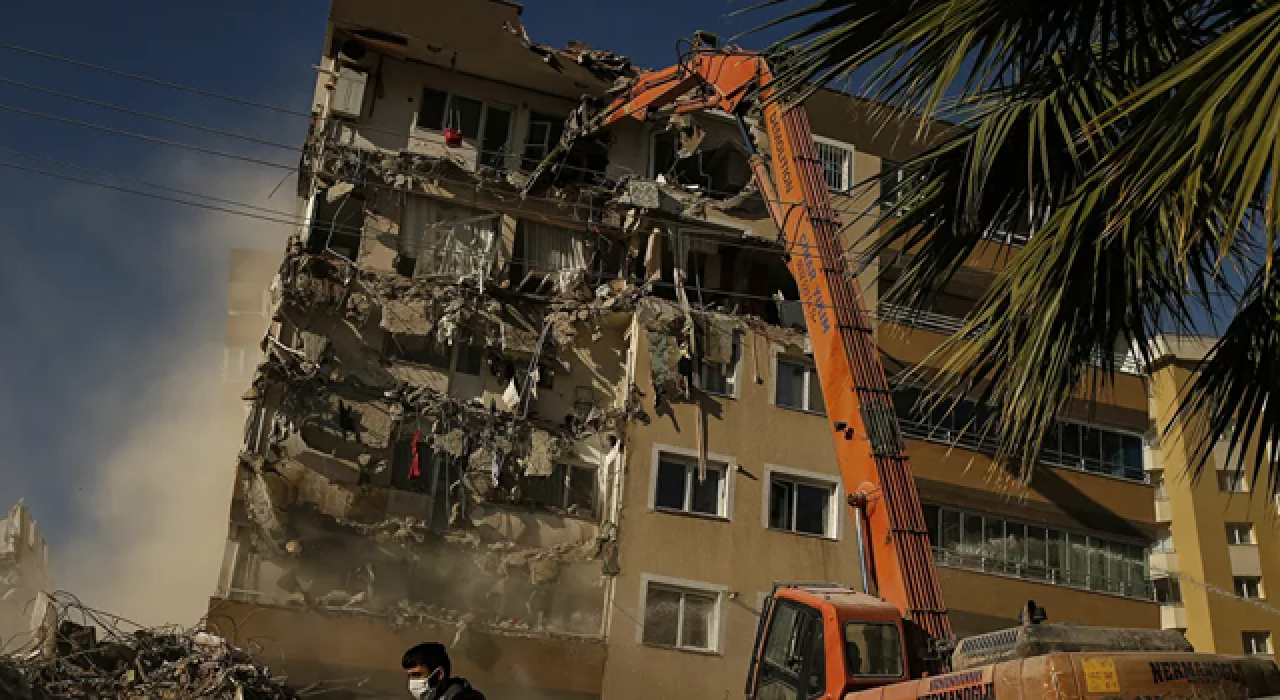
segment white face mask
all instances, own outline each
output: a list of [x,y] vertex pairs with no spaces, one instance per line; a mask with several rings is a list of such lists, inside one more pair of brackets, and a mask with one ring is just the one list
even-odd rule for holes
[[443,676],[443,669],[437,669],[430,674],[428,678],[411,678],[408,682],[408,688],[411,696],[419,700],[424,700],[430,696],[435,686],[439,681],[438,675]]

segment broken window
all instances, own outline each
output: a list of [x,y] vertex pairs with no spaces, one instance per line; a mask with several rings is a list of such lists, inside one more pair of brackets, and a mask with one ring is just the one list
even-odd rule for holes
[[776,358],[775,370],[776,392],[776,405],[813,413],[825,414],[825,406],[821,385],[813,360],[796,358],[785,358],[780,356]]
[[707,464],[705,479],[699,478],[699,467],[695,462],[671,455],[664,454],[659,456],[658,471],[655,482],[654,507],[660,510],[672,511],[720,517],[727,517],[725,499],[726,467],[721,464]]
[[541,272],[545,273],[563,271],[586,270],[590,254],[590,240],[585,232],[573,231],[552,225],[526,221],[521,221],[521,227],[523,232],[525,257],[531,272]]
[[396,333],[387,333],[387,347],[386,352],[389,357],[402,362],[428,366],[444,370],[452,369],[453,346],[437,341],[435,335],[415,335]]
[[771,529],[829,537],[835,537],[832,503],[834,499],[835,485],[831,482],[821,482],[799,479],[784,475],[770,474],[768,523]]
[[537,113],[532,113],[530,117],[529,128],[523,155],[522,168],[530,171],[536,168],[560,139],[564,128],[564,118]]
[[[338,185],[316,195],[308,243],[308,252],[317,253],[330,251],[352,261],[357,260],[361,244],[364,219],[364,200],[349,193],[339,194]],[[345,187],[350,191],[350,184]]]
[[418,443],[416,452],[417,466],[417,476],[414,475],[415,452],[412,434],[397,442],[392,461],[391,485],[393,489],[423,493],[430,493],[434,466],[433,452],[426,442]]
[[836,191],[845,192],[853,188],[853,170],[854,150],[852,146],[820,137],[815,136],[814,139],[818,155],[822,165],[825,182],[829,188]]
[[586,282],[586,274],[594,258],[594,245],[590,234],[532,221],[520,220],[514,250],[514,258],[511,268],[513,281],[517,287],[532,292],[543,292],[549,287],[561,293],[566,293]]
[[501,219],[500,214],[447,203],[428,197],[415,196],[408,199],[405,206],[400,239],[401,269],[412,268],[414,276],[446,275],[463,277],[470,276],[488,276],[496,255],[496,241]]
[[582,514],[594,513],[596,494],[596,468],[561,463],[554,466],[552,475],[544,477],[524,477],[523,482],[523,495],[526,502],[536,506],[566,510],[572,508]]
[[646,589],[643,634],[643,640],[645,644],[701,651],[714,651],[718,640],[719,608],[720,597],[719,592],[648,583]]
[[731,337],[731,357],[728,363],[715,362],[708,359],[704,359],[701,370],[702,387],[704,391],[728,397],[736,397],[739,360],[742,354],[742,332],[733,330]]
[[752,174],[749,161],[739,145],[731,141],[722,140],[718,146],[709,148],[705,142],[686,157],[680,158],[681,144],[679,134],[674,131],[665,131],[654,135],[652,142],[652,168],[654,178],[661,176],[673,184],[707,192],[714,196],[723,197],[738,194],[751,180]]
[[512,110],[492,105],[487,105],[485,110],[483,132],[483,137],[480,142],[480,164],[487,167],[500,169],[505,167],[508,161],[509,147],[508,143],[511,129]]

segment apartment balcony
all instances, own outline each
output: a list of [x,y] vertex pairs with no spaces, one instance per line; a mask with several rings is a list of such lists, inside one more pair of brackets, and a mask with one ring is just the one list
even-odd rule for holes
[[1154,589],[1150,580],[1123,580],[1024,562],[1015,562],[993,557],[958,553],[950,549],[934,546],[933,551],[936,565],[1082,590],[1148,601],[1154,600]]
[[1157,499],[1155,502],[1155,518],[1157,522],[1164,523],[1172,522],[1173,517],[1171,503],[1168,499]]
[[[948,336],[957,335],[966,323],[965,319],[938,313],[916,309],[906,306],[882,302],[877,306],[876,315],[877,320]],[[1115,353],[1114,361],[1119,372],[1142,377],[1143,372],[1139,359],[1131,353]],[[1093,364],[1101,366],[1103,358],[1099,357]]]
[[1161,605],[1161,629],[1177,629],[1184,630],[1188,627],[1185,606],[1179,603],[1177,604],[1165,604]]

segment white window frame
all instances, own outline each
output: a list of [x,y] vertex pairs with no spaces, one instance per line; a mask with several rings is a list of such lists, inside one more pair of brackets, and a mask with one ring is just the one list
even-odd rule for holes
[[[1271,633],[1268,631],[1242,631],[1242,642],[1243,650],[1246,655],[1272,655],[1272,650]],[[1256,644],[1260,641],[1261,645]]]
[[732,367],[732,371],[724,375],[727,391],[723,393],[707,389],[709,374],[718,366],[711,363],[703,362],[701,368],[701,377],[704,390],[709,394],[734,399],[739,398],[739,380],[744,350],[744,333],[739,330],[734,330],[732,344],[733,349],[732,353],[737,358]]
[[[637,645],[695,653],[723,655],[725,628],[724,602],[729,591],[728,586],[646,573],[642,573],[636,620],[636,641]],[[711,626],[708,636],[711,648],[684,647],[680,645],[681,635],[684,622],[683,609],[683,597],[679,617],[675,646],[653,644],[644,641],[644,621],[647,615],[648,594],[652,585],[666,590],[699,595],[714,596],[716,600],[713,610]]]
[[[815,411],[809,406],[811,393],[810,389],[812,381],[820,381],[817,375],[816,363],[811,356],[800,356],[784,352],[781,348],[775,347],[772,354],[771,403],[777,407],[808,414],[826,416],[825,393],[823,411]],[[805,407],[798,407],[783,405],[778,402],[778,380],[781,362],[807,365],[809,370],[806,374],[803,392]]]
[[846,151],[848,157],[842,175],[842,182],[840,187],[833,187],[827,180],[825,167],[822,168],[824,182],[832,191],[843,192],[848,192],[853,189],[854,179],[856,148],[851,144],[825,137],[814,135],[815,149],[819,156],[819,161],[822,162],[822,146]]
[[[842,532],[841,524],[842,520],[839,494],[843,493],[840,478],[833,475],[770,464],[766,464],[764,485],[762,496],[762,525],[766,530],[800,536],[835,541],[841,540]],[[827,518],[826,532],[821,535],[796,531],[792,529],[780,529],[771,527],[769,520],[770,491],[775,477],[782,481],[829,489],[831,493]]]
[[[504,145],[503,169],[507,169],[513,156],[512,144],[515,140],[517,120],[520,111],[516,105],[483,99],[424,84],[419,92],[419,98],[428,89],[447,94],[442,125],[447,126],[449,122],[449,115],[455,98],[462,98],[481,103],[481,111],[477,135],[474,142],[478,167],[484,156],[482,149],[483,139],[489,115],[490,106],[509,112],[509,117],[507,141]],[[413,128],[416,132],[443,133],[443,131],[419,126],[422,107],[420,103],[414,113]],[[473,141],[464,136],[464,142]]]
[[714,515],[688,510],[678,510],[655,505],[660,460],[665,456],[673,457],[691,467],[686,473],[686,489],[685,500],[687,504],[691,496],[691,479],[696,477],[698,454],[697,450],[661,444],[653,444],[651,456],[651,465],[648,492],[648,507],[650,512],[726,521],[732,521],[734,485],[732,465],[737,464],[733,457],[724,455],[707,453],[707,470],[716,469],[722,470],[723,474],[719,513]]
[[[1255,529],[1252,523],[1236,523],[1226,523],[1226,532],[1228,544],[1232,546],[1248,546],[1257,544]],[[1247,536],[1242,540],[1239,537],[1242,532]]]
[[[552,143],[550,137],[554,126],[554,122],[546,122],[549,126],[545,138],[541,142],[536,144],[531,140],[532,128],[535,123],[544,123],[542,119],[537,120],[533,119],[535,114],[541,117],[549,117],[554,116],[544,112],[536,112],[530,109],[528,118],[526,121],[526,126],[521,157],[522,163],[530,145],[538,145],[542,151],[542,159],[545,159],[547,154],[549,154],[556,144]],[[561,119],[561,126],[565,119]]]
[[1233,585],[1235,593],[1238,597],[1248,600],[1265,600],[1266,596],[1261,577],[1257,576],[1235,576],[1233,579]]

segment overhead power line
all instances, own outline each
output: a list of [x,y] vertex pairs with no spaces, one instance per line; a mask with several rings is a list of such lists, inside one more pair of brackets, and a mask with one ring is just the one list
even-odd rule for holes
[[150,112],[135,109],[73,94],[47,88],[0,76],[0,82],[20,88],[53,96],[131,115],[184,127],[224,137],[236,139],[293,152],[299,151],[297,146],[268,140],[198,124]]
[[293,217],[294,213],[227,199],[161,184],[138,178],[109,171],[97,169],[31,152],[0,147],[0,152],[23,158],[42,161],[65,168],[125,182],[130,182],[154,189],[199,199],[204,199],[221,204],[248,209],[274,216]]
[[61,116],[13,106],[0,103],[0,110],[7,111],[32,117],[50,120],[149,142],[175,147],[278,169],[297,171],[298,167],[218,150],[187,143],[162,138]]
[[238,97],[226,94],[154,78],[109,67],[94,63],[0,41],[0,49],[26,54],[48,60],[60,62],[103,73],[207,97],[297,117],[308,118],[312,116],[310,112],[300,111]]

